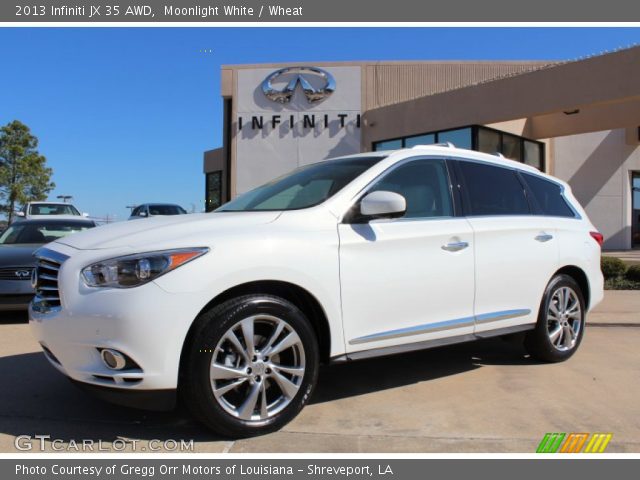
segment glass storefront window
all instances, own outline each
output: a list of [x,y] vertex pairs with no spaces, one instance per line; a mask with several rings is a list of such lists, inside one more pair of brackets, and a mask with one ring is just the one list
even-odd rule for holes
[[501,151],[501,136],[500,132],[483,128],[478,129],[477,149],[478,151],[490,154],[494,154]]
[[394,150],[403,148],[402,139],[398,139],[394,140],[389,140],[387,141],[377,142],[374,146],[375,151]]
[[532,166],[542,171],[542,156],[541,145],[538,143],[526,140],[524,140],[524,163],[528,165]]
[[483,152],[490,154],[502,153],[506,158],[528,164],[544,172],[545,167],[544,162],[544,147],[542,143],[527,139],[523,137],[479,125],[469,127],[428,133],[374,143],[372,148],[376,151],[385,150],[392,150],[436,143],[452,143],[455,147]]
[[222,205],[222,171],[217,171],[215,172],[207,173],[206,178],[206,211],[209,212],[214,210]]
[[505,157],[509,159],[518,161],[522,161],[521,154],[521,138],[516,136],[507,134],[502,134],[502,153]]
[[437,142],[440,143],[451,142],[456,148],[471,149],[472,147],[472,132],[471,128],[463,128],[461,129],[451,130],[438,133]]
[[408,148],[418,145],[427,145],[436,143],[436,138],[435,134],[426,134],[410,137],[405,138],[405,147]]

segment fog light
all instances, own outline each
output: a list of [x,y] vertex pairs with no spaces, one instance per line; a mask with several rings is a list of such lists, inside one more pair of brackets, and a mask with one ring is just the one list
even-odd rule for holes
[[103,362],[109,369],[116,370],[122,370],[126,365],[126,360],[125,356],[117,351],[109,349],[102,349],[100,352],[101,358]]

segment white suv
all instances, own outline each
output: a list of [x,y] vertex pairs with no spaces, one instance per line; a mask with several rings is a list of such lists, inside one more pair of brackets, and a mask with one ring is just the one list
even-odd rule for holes
[[295,417],[311,397],[321,363],[343,362],[524,331],[526,349],[538,360],[555,362],[567,359],[576,351],[583,337],[586,313],[604,297],[599,251],[602,240],[566,184],[525,165],[485,154],[443,146],[421,146],[414,149],[356,155],[307,166],[239,197],[212,213],[155,218],[142,222],[121,222],[60,239],[39,251],[35,282],[37,295],[30,308],[31,327],[52,365],[76,382],[109,400],[150,409],[172,408],[178,395],[204,424],[225,435],[237,437],[274,431]]

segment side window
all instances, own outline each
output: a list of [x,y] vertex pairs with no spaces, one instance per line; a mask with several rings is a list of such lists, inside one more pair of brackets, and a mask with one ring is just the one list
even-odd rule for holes
[[468,202],[468,214],[473,216],[490,215],[525,215],[530,214],[530,210],[523,186],[514,171],[510,169],[492,165],[465,161],[460,161],[459,165],[464,179],[466,204]]
[[445,161],[438,159],[425,159],[421,160],[414,160],[395,169],[378,181],[369,191],[391,191],[402,195],[407,203],[407,212],[403,218],[415,218],[448,217],[453,216],[453,205],[450,193],[448,176]]
[[535,213],[541,215],[567,217],[575,218],[575,214],[568,204],[562,193],[562,189],[560,185],[537,176],[520,172],[533,195],[539,207]]

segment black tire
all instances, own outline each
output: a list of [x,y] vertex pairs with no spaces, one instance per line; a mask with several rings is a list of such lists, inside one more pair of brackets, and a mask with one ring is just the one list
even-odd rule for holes
[[[260,435],[276,431],[295,418],[310,398],[317,380],[319,365],[319,349],[314,329],[303,313],[293,304],[281,298],[269,295],[247,295],[229,300],[206,311],[196,320],[196,328],[187,352],[180,389],[182,400],[195,417],[215,432],[225,437],[238,438]],[[286,332],[295,331],[300,340],[296,347],[299,353],[301,343],[305,374],[292,377],[300,384],[296,394],[285,399],[289,403],[280,411],[265,419],[244,420],[226,410],[229,404],[224,400],[218,400],[214,394],[210,371],[216,348],[230,329],[236,331],[238,322],[253,316],[275,317],[287,323]],[[262,377],[258,375],[244,382],[240,388],[249,389],[256,386],[258,377],[272,392],[277,384],[272,376],[276,374],[267,368]],[[242,346],[247,346],[240,332]],[[261,414],[255,410],[251,410],[254,416]],[[265,403],[266,393],[265,397],[257,400]],[[244,364],[241,369],[247,370]]]
[[[586,314],[584,296],[579,284],[570,276],[563,274],[558,274],[552,278],[545,290],[540,306],[536,328],[526,333],[524,344],[526,349],[534,359],[545,362],[554,363],[567,360],[578,350],[584,334]],[[549,328],[556,326],[555,320],[549,320],[548,313],[552,300],[557,291],[565,287],[571,289],[575,294],[580,307],[579,324],[575,342],[572,346],[567,345],[555,346],[550,337]]]

